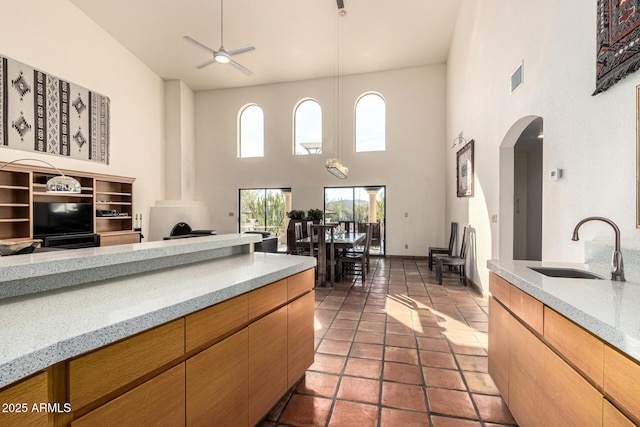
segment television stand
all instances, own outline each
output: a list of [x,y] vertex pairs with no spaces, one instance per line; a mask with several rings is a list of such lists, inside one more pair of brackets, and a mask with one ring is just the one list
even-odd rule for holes
[[47,236],[39,236],[43,240],[42,247],[46,247],[66,249],[73,249],[90,247],[94,247],[98,246],[98,235],[91,233],[84,233],[80,234]]

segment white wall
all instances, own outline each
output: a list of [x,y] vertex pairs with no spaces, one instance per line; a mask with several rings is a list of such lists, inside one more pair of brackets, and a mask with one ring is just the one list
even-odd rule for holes
[[[212,227],[219,232],[237,232],[238,188],[292,187],[292,209],[323,208],[323,187],[331,186],[387,185],[387,254],[426,256],[428,246],[445,244],[444,215],[444,189],[445,105],[446,69],[444,65],[432,66],[345,77],[343,85],[343,139],[339,150],[334,138],[335,108],[334,79],[325,79],[196,93],[196,198],[208,203],[212,217]],[[387,150],[383,152],[355,153],[353,145],[353,109],[356,98],[366,91],[376,91],[385,97],[387,109]],[[293,108],[301,98],[313,97],[322,105],[324,152],[318,156],[292,156]],[[255,103],[263,107],[265,123],[265,158],[237,159],[237,114],[246,103]],[[348,180],[340,180],[327,173],[323,166],[326,158],[338,156],[338,151],[342,151],[342,161],[350,170]]]
[[[0,15],[0,54],[29,65],[48,73],[108,96],[111,102],[111,119],[110,164],[106,165],[48,155],[28,155],[53,163],[60,168],[135,177],[135,211],[143,214],[143,218],[148,219],[149,208],[155,200],[164,198],[164,90],[162,80],[153,72],[67,0],[22,0],[2,2],[3,9]],[[0,160],[9,161],[25,157],[25,152],[0,148]]]
[[[462,129],[467,139],[475,138],[476,196],[470,199],[456,199],[455,194],[455,150],[447,150],[447,220],[470,222],[477,230],[477,272],[473,280],[487,290],[488,276],[485,260],[499,257],[499,224],[490,223],[491,215],[499,212],[500,188],[499,184],[500,146],[513,124],[525,116],[542,116],[544,121],[543,171],[561,167],[565,174],[560,181],[551,181],[546,172],[543,184],[543,260],[584,261],[583,241],[595,239],[613,243],[613,231],[605,224],[589,223],[581,230],[582,243],[570,241],[573,228],[580,219],[594,214],[609,217],[621,227],[623,247],[638,247],[640,236],[635,227],[635,87],[640,81],[640,72],[631,75],[607,91],[594,97],[596,40],[596,0],[542,0],[533,2],[525,0],[465,0],[462,5],[448,62],[447,79],[447,140],[453,140]],[[524,85],[509,95],[509,76],[524,60]]]

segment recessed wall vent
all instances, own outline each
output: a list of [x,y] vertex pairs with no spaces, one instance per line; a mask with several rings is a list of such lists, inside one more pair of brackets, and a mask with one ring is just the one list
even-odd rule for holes
[[523,84],[523,63],[521,63],[515,71],[511,74],[510,83],[510,93],[512,94],[519,86]]

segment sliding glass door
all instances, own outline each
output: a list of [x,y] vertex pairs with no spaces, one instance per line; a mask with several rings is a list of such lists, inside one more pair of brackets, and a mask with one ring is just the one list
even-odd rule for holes
[[357,223],[373,223],[377,224],[373,235],[371,253],[378,255],[384,255],[385,204],[386,198],[386,190],[385,186],[365,186],[361,187],[325,187],[324,194],[325,222],[330,223],[335,223],[344,221]]
[[264,231],[268,232],[273,236],[278,236],[279,249],[284,246],[286,249],[286,231],[285,227],[286,209],[290,210],[290,201],[291,189],[287,188],[277,189],[261,189],[239,189],[239,232],[254,231]]

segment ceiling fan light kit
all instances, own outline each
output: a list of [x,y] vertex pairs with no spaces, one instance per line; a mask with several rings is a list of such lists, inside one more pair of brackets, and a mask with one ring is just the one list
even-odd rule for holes
[[210,52],[214,56],[196,67],[200,69],[212,64],[212,63],[217,62],[223,64],[229,63],[247,75],[251,75],[252,71],[231,59],[232,56],[255,50],[254,46],[250,45],[234,50],[226,51],[224,47],[223,28],[223,0],[221,0],[221,22],[220,26],[221,30],[221,43],[220,47],[217,51],[209,47],[187,35],[183,36],[183,39]]

